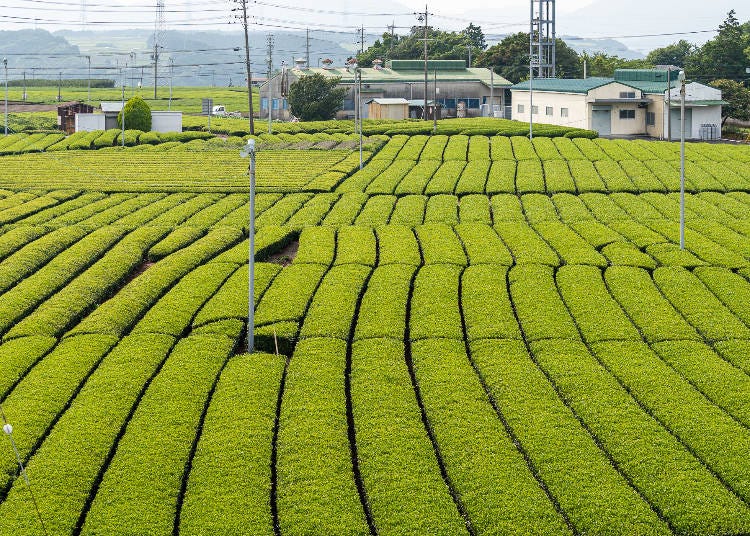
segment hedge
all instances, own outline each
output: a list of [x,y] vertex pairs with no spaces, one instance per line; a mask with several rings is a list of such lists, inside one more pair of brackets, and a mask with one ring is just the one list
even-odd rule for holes
[[[234,345],[234,341],[223,337],[193,336],[180,341],[172,351],[160,372],[149,385],[129,423],[100,485],[81,530],[82,535],[107,533],[113,535],[130,534],[134,531],[140,534],[168,534],[174,526],[178,499],[185,470],[209,395]],[[140,513],[137,517],[132,517],[133,507]]]

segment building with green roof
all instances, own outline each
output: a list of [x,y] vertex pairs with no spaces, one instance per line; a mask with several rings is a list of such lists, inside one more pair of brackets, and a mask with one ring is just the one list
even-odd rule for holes
[[[512,85],[509,81],[485,68],[467,68],[464,60],[427,60],[428,77],[427,100],[436,100],[441,106],[442,117],[455,117],[461,115],[468,117],[481,115],[483,110],[490,111],[493,103],[496,115],[500,117],[505,107],[504,90]],[[363,103],[376,98],[402,98],[412,101],[425,101],[424,64],[423,60],[391,60],[384,64],[377,59],[371,67],[360,67],[362,91],[361,99]],[[290,85],[306,75],[319,74],[327,78],[339,78],[341,86],[350,90],[344,100],[343,110],[336,116],[341,119],[354,118],[355,88],[355,69],[351,66],[335,66],[328,60],[323,67],[308,67],[303,60],[297,60],[294,68],[284,69],[260,87],[261,117],[267,117],[270,101],[274,118],[288,119],[290,115],[284,96]],[[410,106],[411,117],[421,117],[423,106]],[[363,113],[367,116],[367,107],[363,105]]]
[[[679,139],[681,127],[680,118],[680,92],[677,69],[617,69],[612,78],[594,77],[583,79],[536,79],[531,82],[532,93],[528,81],[511,86],[512,100],[512,119],[529,122],[529,111],[536,122],[584,128],[598,131],[603,136],[633,136],[644,135],[662,139],[668,138]],[[721,137],[721,111],[724,104],[720,90],[695,82],[686,84],[686,108],[685,119],[686,139],[715,139]]]

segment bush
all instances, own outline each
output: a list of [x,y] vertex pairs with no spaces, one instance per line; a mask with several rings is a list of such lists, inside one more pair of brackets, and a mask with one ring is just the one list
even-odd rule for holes
[[158,133],[147,131],[140,135],[139,140],[138,139],[139,144],[145,144],[156,145],[162,142],[161,141]]
[[123,110],[118,115],[118,126],[122,127],[122,116],[124,111],[125,117],[125,127],[132,130],[151,131],[151,110],[148,104],[140,97],[136,96],[128,100]]
[[570,138],[581,138],[594,139],[598,138],[598,132],[590,130],[586,130],[580,129],[581,130],[576,130],[565,133],[563,137]]

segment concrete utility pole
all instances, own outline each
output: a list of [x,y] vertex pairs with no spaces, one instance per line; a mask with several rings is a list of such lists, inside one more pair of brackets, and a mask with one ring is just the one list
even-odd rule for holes
[[667,72],[667,129],[668,133],[667,136],[667,140],[671,142],[672,140],[671,117],[671,66]]
[[270,33],[267,37],[268,58],[267,65],[267,81],[266,85],[267,89],[268,119],[268,134],[272,133],[272,97],[273,96],[271,79],[273,72],[272,54],[274,45],[274,36]]
[[306,66],[309,70],[310,66],[310,32],[309,28],[307,29],[306,30]]
[[[90,104],[91,96],[91,56],[89,55],[87,56],[86,56],[88,64],[88,71],[87,92],[87,104]],[[25,77],[25,72],[24,75]],[[25,89],[24,92],[25,94]]]
[[423,120],[428,120],[427,114],[428,110],[428,17],[430,14],[426,3],[424,12],[416,12],[418,22],[424,22],[424,100]]
[[248,313],[247,336],[247,352],[253,354],[254,350],[254,271],[255,215],[255,159],[256,153],[255,144],[255,140],[251,138],[243,148],[240,153],[240,157],[249,157],[248,175],[249,177],[249,221],[248,230],[249,234],[248,241],[249,248],[248,259],[249,263],[248,284]]
[[7,58],[3,58],[4,73],[5,85],[5,122],[4,135],[7,136],[8,134],[8,69],[7,65],[8,61]]
[[254,130],[253,107],[252,84],[252,78],[250,58],[247,9],[247,0],[233,0],[239,3],[242,14],[240,19],[244,30],[245,50],[245,60],[247,81],[249,116],[249,130],[251,135],[255,134]]
[[681,149],[680,153],[681,157],[680,176],[680,249],[684,250],[685,246],[685,139],[686,135],[685,128],[685,109],[686,89],[685,72],[680,70],[678,79],[681,85],[680,93],[681,97]]

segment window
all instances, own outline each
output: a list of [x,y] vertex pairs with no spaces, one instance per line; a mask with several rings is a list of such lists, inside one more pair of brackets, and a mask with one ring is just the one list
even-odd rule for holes
[[632,92],[620,92],[620,98],[623,99],[635,99],[636,97],[636,95],[634,91]]
[[524,105],[520,104],[518,104],[517,107],[517,112],[520,114],[524,113],[525,109]]
[[653,112],[647,112],[646,115],[646,122],[647,126],[655,126],[656,120],[656,114]]
[[567,109],[569,108],[562,108],[560,109],[561,117],[566,118],[568,117],[569,110]]
[[472,109],[479,109],[480,107],[480,99],[476,98],[468,98],[467,100],[466,98],[467,104],[467,108]]
[[538,106],[532,106],[532,108],[531,112],[533,115],[537,115],[539,112]]
[[547,116],[553,116],[553,108],[548,106],[545,108],[545,112]]
[[268,98],[263,97],[262,99],[261,97],[261,110],[267,110],[268,108]]
[[635,119],[635,109],[621,109],[619,113],[619,118],[622,119]]
[[354,100],[350,99],[344,99],[343,104],[343,110],[345,111],[349,111],[354,110],[355,106],[353,105],[355,104]]

